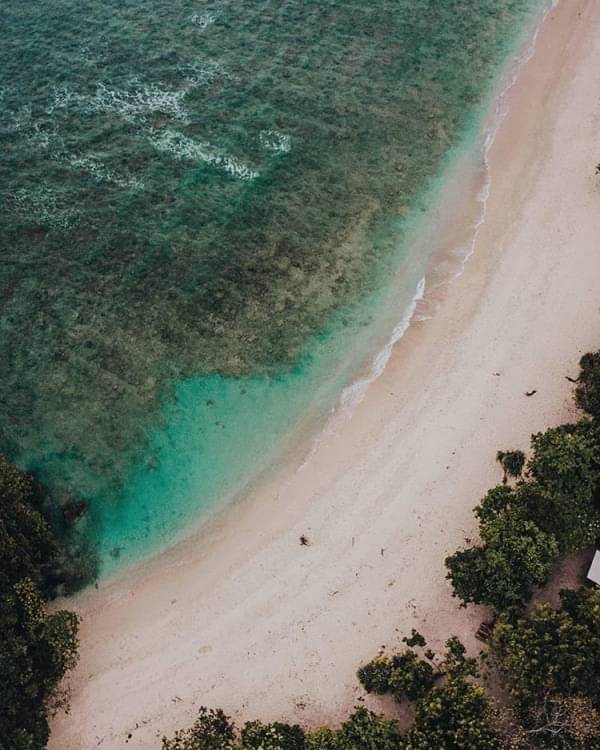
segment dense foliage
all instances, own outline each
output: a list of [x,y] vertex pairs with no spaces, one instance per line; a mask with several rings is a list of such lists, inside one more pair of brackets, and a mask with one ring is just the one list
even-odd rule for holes
[[578,384],[575,393],[575,397],[577,405],[594,418],[600,419],[600,351],[586,354],[580,359],[580,373],[578,379]]
[[48,736],[47,716],[50,709],[63,704],[66,697],[56,690],[64,674],[76,663],[78,619],[72,612],[62,610],[48,614],[45,609],[45,601],[58,587],[74,585],[73,562],[65,548],[56,538],[42,512],[43,493],[29,476],[25,475],[0,456],[0,676],[0,750],[34,750],[45,747]]
[[451,678],[444,686],[434,688],[427,697],[417,704],[414,724],[409,731],[404,746],[405,750],[460,750],[499,750],[500,744],[497,736],[491,725],[489,703],[482,688],[461,678]]
[[390,692],[399,700],[406,698],[410,700],[415,700],[420,698],[428,692],[434,684],[436,675],[431,664],[424,660],[420,659],[414,651],[408,649],[402,653],[394,656],[390,659],[385,657],[379,657],[358,670],[358,678],[367,692],[382,694]]
[[526,707],[539,702],[544,695],[557,693],[567,696],[578,696],[590,698],[595,706],[600,704],[600,590],[583,588],[576,591],[561,591],[562,607],[556,611],[547,605],[536,605],[529,614],[518,618],[501,617],[495,628],[491,643],[491,652],[496,665],[504,678],[504,683],[520,706]]

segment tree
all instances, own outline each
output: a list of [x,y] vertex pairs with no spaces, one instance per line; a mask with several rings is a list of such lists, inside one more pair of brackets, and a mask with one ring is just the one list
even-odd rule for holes
[[221,709],[209,709],[201,706],[197,719],[189,729],[177,731],[172,739],[162,738],[162,750],[228,750],[236,747],[234,725]]
[[241,734],[241,743],[243,748],[249,750],[304,750],[305,740],[304,732],[300,726],[277,722],[265,724],[259,721],[253,721],[245,724]]
[[506,484],[508,477],[519,478],[522,474],[526,459],[525,454],[520,450],[514,450],[510,451],[498,451],[497,454],[496,459],[502,466],[504,473],[503,483]]
[[529,472],[541,485],[551,492],[570,497],[573,501],[590,502],[600,483],[600,440],[595,424],[582,419],[579,423],[563,425],[532,436],[533,455],[528,466]]
[[514,507],[519,507],[517,494],[512,487],[503,484],[490,489],[476,508],[474,512],[480,523],[480,528],[484,528],[491,525],[497,521],[499,515],[504,511]]
[[516,488],[514,495],[515,506],[520,508],[522,513],[526,517],[545,533],[552,536],[557,542],[559,553],[564,555],[580,549],[594,542],[600,532],[600,515],[592,503],[590,498],[580,497],[562,493],[544,486],[536,479],[523,483]]
[[496,625],[490,644],[493,663],[502,675],[506,686],[520,707],[527,709],[540,704],[544,696],[549,694],[588,697],[597,705],[600,701],[600,683],[597,678],[600,673],[600,590],[583,588],[577,591],[561,592],[562,607],[557,612],[547,605],[536,605],[529,615],[513,619],[503,616]]
[[316,729],[308,732],[305,734],[305,746],[306,750],[338,750],[338,744],[337,733],[332,730],[328,727],[320,727]]
[[401,733],[397,722],[386,719],[363,707],[357,707],[354,712],[347,721],[343,723],[337,733],[337,750],[400,750],[403,746]]
[[416,700],[424,696],[433,686],[437,676],[431,664],[419,658],[414,651],[407,649],[404,653],[394,656],[391,661],[391,672],[389,680],[389,689],[399,702],[403,699]]
[[33,502],[34,496],[32,479],[0,455],[0,590],[9,590],[16,581],[27,578],[34,582],[43,592],[49,594],[53,583],[53,574],[60,552],[58,543],[52,534],[49,525]]
[[44,610],[44,601],[35,583],[30,579],[23,579],[0,596],[0,673],[2,677],[0,688],[0,738],[8,747],[37,749],[45,747],[48,737],[47,712],[53,706],[64,705],[64,696],[57,693],[56,689],[61,679],[76,663],[78,619],[74,613],[62,610],[48,615]]
[[46,599],[63,581],[63,548],[41,511],[40,493],[32,479],[0,456],[0,676],[0,747],[21,750],[36,750],[45,747],[48,736],[47,716],[50,709],[64,704],[66,696],[58,691],[60,680],[76,663],[78,621],[76,614],[63,610],[48,615],[45,610]]
[[586,354],[580,359],[580,373],[578,379],[578,383],[575,392],[575,401],[579,407],[596,419],[600,418],[600,351]]
[[414,724],[409,731],[406,738],[405,750],[492,750],[499,750],[500,746],[499,741],[491,725],[491,714],[489,704],[482,689],[461,678],[451,678],[445,686],[435,688],[417,704]]
[[525,519],[518,510],[509,509],[499,513],[483,525],[481,531],[484,544],[460,551],[446,559],[447,576],[452,582],[454,595],[461,599],[464,605],[470,602],[489,605],[500,611],[515,606],[522,606],[530,597],[533,586],[546,583],[553,562],[558,554],[558,546],[554,537],[543,532],[532,522]]
[[528,711],[517,711],[513,706],[494,706],[492,723],[496,732],[502,741],[502,747],[511,750],[600,750],[600,716],[588,698],[574,697],[547,694]]
[[479,672],[477,659],[465,656],[466,650],[464,646],[455,635],[446,641],[446,652],[441,665],[441,672],[451,679],[471,677],[479,677]]
[[367,693],[382,694],[386,694],[390,689],[390,679],[392,672],[392,667],[391,660],[387,657],[379,656],[360,668],[357,673],[357,677]]
[[548,750],[598,750],[600,746],[600,716],[588,698],[551,695],[546,695],[539,704],[532,708],[525,717],[523,733],[531,745]]

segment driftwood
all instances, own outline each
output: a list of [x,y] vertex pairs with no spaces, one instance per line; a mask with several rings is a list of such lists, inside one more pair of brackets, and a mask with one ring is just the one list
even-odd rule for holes
[[573,378],[569,376],[565,376],[566,379],[570,382],[575,384],[579,382],[579,378]]
[[537,393],[537,390],[533,389],[535,390],[526,391],[525,394],[525,396],[530,397]]

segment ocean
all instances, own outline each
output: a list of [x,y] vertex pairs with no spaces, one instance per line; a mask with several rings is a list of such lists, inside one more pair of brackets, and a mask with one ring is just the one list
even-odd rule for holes
[[318,424],[344,393],[352,400],[371,359],[391,335],[400,336],[423,286],[434,243],[411,243],[452,162],[467,149],[483,152],[482,121],[504,72],[546,5],[542,0],[286,0],[35,0],[3,0],[0,10],[0,307],[0,451],[41,478],[61,506],[83,498],[90,509],[73,530],[96,548],[104,576],[167,545],[225,501],[235,498],[279,457],[300,421]]

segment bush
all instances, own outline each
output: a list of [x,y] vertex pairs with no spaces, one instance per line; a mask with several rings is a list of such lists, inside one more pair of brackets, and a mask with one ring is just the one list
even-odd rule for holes
[[575,398],[577,405],[595,419],[600,419],[600,352],[585,354],[580,361],[580,372],[578,380],[578,384],[575,391]]
[[347,721],[343,723],[337,734],[337,750],[399,750],[403,747],[401,734],[397,722],[383,718],[363,707],[358,707]]
[[305,740],[304,732],[300,726],[276,722],[269,724],[264,724],[258,720],[246,724],[242,730],[241,735],[242,748],[249,750],[304,750]]
[[578,502],[589,503],[600,484],[600,440],[596,426],[589,421],[583,420],[576,424],[569,424],[550,429],[532,436],[533,455],[529,465],[529,472],[548,492],[567,497]]
[[49,615],[44,612],[44,601],[35,583],[30,579],[23,579],[0,595],[0,635],[2,646],[0,653],[0,673],[2,677],[0,688],[0,747],[34,750],[45,747],[48,737],[47,715],[50,707],[64,705],[64,697],[56,694],[56,688],[65,673],[75,665],[77,657],[77,642],[78,620],[75,614],[62,610]]
[[540,703],[546,694],[587,697],[596,705],[600,704],[600,608],[600,590],[583,588],[576,591],[561,592],[562,609],[556,611],[547,605],[537,605],[529,615],[513,620],[504,616],[496,626],[490,644],[494,664],[503,676],[506,685],[517,702],[524,709]]
[[46,598],[60,585],[62,549],[41,512],[32,479],[0,456],[0,644],[0,673],[2,677],[0,688],[0,748],[34,750],[45,747],[48,736],[47,716],[50,709],[64,704],[65,696],[58,693],[57,688],[63,676],[76,663],[78,620],[75,614],[62,610],[48,615],[45,611]]
[[554,537],[541,531],[533,522],[524,519],[518,511],[510,509],[499,513],[482,527],[483,545],[460,551],[446,559],[447,576],[452,582],[454,595],[461,599],[463,604],[472,603],[489,605],[500,611],[516,606],[522,607],[531,596],[532,588],[547,582],[551,567],[558,554],[558,546]]
[[394,655],[391,659],[380,656],[358,670],[357,676],[367,693],[384,694],[391,692],[399,702],[404,699],[415,700],[423,696],[433,685],[437,676],[429,663],[420,659],[414,651],[407,649],[402,654]]
[[386,657],[380,657],[374,659],[370,662],[359,669],[357,673],[357,676],[367,693],[384,694],[390,690],[390,679],[392,672],[392,666],[390,660]]
[[431,664],[418,658],[414,651],[407,650],[402,654],[392,657],[392,668],[389,683],[389,689],[399,702],[403,699],[416,700],[422,697],[433,687],[436,676]]
[[306,733],[305,738],[305,750],[337,750],[338,746],[337,734],[328,727],[320,727],[315,730]]
[[504,483],[506,483],[508,477],[518,478],[522,474],[526,459],[525,454],[520,450],[513,450],[511,451],[498,451],[496,458],[503,468],[504,474]]
[[404,750],[471,750],[499,750],[500,746],[499,740],[491,725],[491,714],[489,704],[482,689],[459,678],[450,680],[443,687],[435,688],[426,697],[417,704],[414,724],[408,733]]

